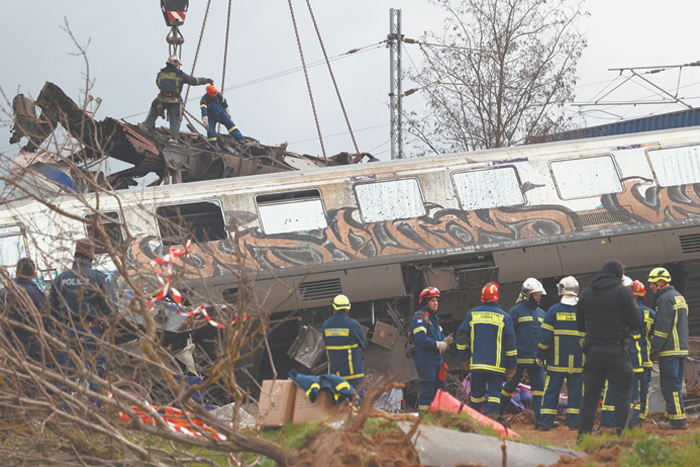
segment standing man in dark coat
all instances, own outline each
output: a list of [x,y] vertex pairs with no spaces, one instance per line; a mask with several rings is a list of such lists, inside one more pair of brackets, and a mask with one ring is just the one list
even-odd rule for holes
[[[29,258],[22,258],[17,262],[15,282],[0,291],[0,304],[10,319],[37,328],[44,325],[40,319],[38,322],[36,318],[48,318],[48,302],[44,294],[33,281],[36,276],[35,263]],[[19,328],[13,327],[14,338],[22,345],[28,357],[34,360],[38,359],[41,353],[38,342],[33,333]],[[32,304],[38,314],[34,314],[30,308]],[[14,340],[12,336],[7,336],[10,343]]]
[[629,414],[633,375],[633,370],[628,350],[632,331],[640,328],[642,322],[642,318],[631,290],[622,285],[623,267],[619,261],[612,260],[605,263],[601,272],[580,295],[576,315],[578,331],[586,333],[583,349],[586,358],[583,371],[584,392],[579,421],[579,437],[592,431],[599,400],[607,378],[614,394],[615,404],[614,420],[617,433],[621,435]]
[[324,340],[328,361],[328,374],[344,377],[353,388],[360,386],[365,381],[364,364],[362,350],[366,345],[365,333],[358,321],[348,316],[351,305],[347,296],[343,295],[337,295],[332,302],[334,314],[323,323]]
[[689,346],[688,307],[684,298],[670,283],[672,278],[665,268],[655,268],[650,273],[648,278],[651,291],[655,293],[653,303],[657,313],[654,324],[653,338],[651,342],[651,360],[658,359],[659,365],[661,389],[666,403],[665,421],[659,423],[659,427],[663,429],[687,429],[687,421],[683,398],[681,394]]

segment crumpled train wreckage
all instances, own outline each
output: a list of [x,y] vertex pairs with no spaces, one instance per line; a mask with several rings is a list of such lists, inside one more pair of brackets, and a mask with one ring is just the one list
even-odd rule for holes
[[[288,152],[286,143],[275,146],[264,145],[248,136],[243,144],[227,135],[220,135],[218,150],[212,147],[204,136],[188,123],[189,132],[181,132],[178,141],[169,141],[167,131],[161,127],[152,133],[127,122],[108,117],[101,121],[95,121],[90,113],[79,106],[55,84],[46,82],[36,102],[19,93],[13,100],[14,121],[13,134],[10,143],[18,143],[23,136],[30,140],[16,157],[12,175],[23,175],[14,179],[21,182],[28,175],[33,186],[43,178],[75,191],[90,191],[87,187],[80,186],[80,176],[74,172],[104,158],[112,158],[134,166],[110,175],[99,174],[98,178],[103,184],[102,189],[115,190],[137,185],[136,179],[154,173],[159,177],[149,185],[192,182],[359,163],[366,158],[369,162],[378,160],[368,153],[350,154],[344,152],[326,159]],[[79,143],[75,152],[65,157],[50,153],[40,148],[53,134],[59,124]],[[7,188],[1,199],[6,202],[13,199]],[[42,111],[37,117],[37,107]]]

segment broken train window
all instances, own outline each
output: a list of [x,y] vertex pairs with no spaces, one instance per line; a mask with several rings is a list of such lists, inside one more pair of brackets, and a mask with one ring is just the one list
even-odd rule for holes
[[405,179],[392,181],[358,184],[354,187],[361,214],[366,223],[388,221],[420,217],[424,216],[426,212],[418,181],[414,179]]
[[163,245],[183,244],[189,239],[195,242],[204,242],[227,239],[227,233],[220,206],[214,202],[198,202],[185,204],[162,206],[156,208],[157,221]]
[[525,203],[516,171],[512,166],[502,168],[454,174],[453,179],[458,192],[460,203],[463,210],[474,210],[519,205]]
[[93,213],[85,215],[87,221],[86,226],[87,235],[95,244],[95,254],[103,254],[108,251],[107,246],[104,242],[99,239],[99,235],[95,231],[93,220],[98,217],[105,231],[110,243],[117,245],[122,245],[125,241],[121,224],[119,213],[115,211],[107,212]]
[[328,225],[319,189],[310,189],[291,192],[276,193],[256,196],[256,202],[260,216],[263,232],[268,235],[300,232],[325,229]]

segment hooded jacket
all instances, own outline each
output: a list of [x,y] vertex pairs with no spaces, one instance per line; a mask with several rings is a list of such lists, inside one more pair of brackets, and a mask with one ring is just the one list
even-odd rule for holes
[[618,260],[612,260],[605,263],[602,271],[580,295],[577,309],[576,318],[578,330],[586,333],[586,342],[592,345],[599,345],[616,344],[623,345],[633,331],[639,329],[642,323],[642,318],[632,291],[622,284],[623,267]]
[[677,357],[689,355],[689,347],[688,308],[684,297],[671,285],[656,292],[654,299],[657,314],[654,325],[653,338],[651,342],[651,351],[657,353],[659,357]]

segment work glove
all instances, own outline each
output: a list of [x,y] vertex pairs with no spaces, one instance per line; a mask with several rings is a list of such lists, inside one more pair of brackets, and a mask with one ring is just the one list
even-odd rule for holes
[[514,376],[516,372],[516,369],[506,369],[505,374],[507,381],[511,381],[511,380]]
[[444,339],[444,342],[446,342],[448,346],[452,344],[454,340],[453,334],[452,333]]
[[446,351],[448,347],[448,344],[444,341],[437,341],[436,344],[437,349],[442,353]]
[[468,360],[464,360],[466,361],[462,361],[462,365],[464,370],[468,372],[470,371],[470,361]]
[[208,116],[204,116],[203,118],[202,116],[202,120],[204,127],[208,129],[209,127],[209,123]]
[[227,107],[226,109],[225,107],[225,111],[228,117],[231,118],[231,116],[229,108]]
[[545,366],[545,365],[544,361],[540,359],[536,359],[535,362],[540,368],[544,368]]
[[206,81],[207,84],[213,84],[214,82],[214,80],[210,78],[207,78]]

